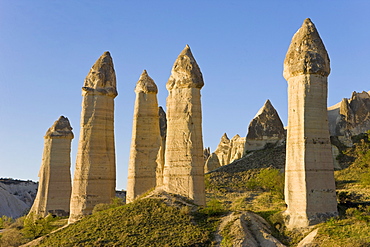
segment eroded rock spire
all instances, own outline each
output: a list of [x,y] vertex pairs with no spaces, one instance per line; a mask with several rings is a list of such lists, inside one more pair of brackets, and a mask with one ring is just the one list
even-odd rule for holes
[[136,97],[134,110],[132,135],[128,175],[127,190],[127,202],[131,202],[138,196],[151,189],[156,187],[156,179],[158,166],[157,159],[161,144],[161,140],[158,108],[157,95],[157,87],[152,78],[151,79],[145,70],[144,70],[140,77],[135,89]]
[[83,100],[82,99],[81,125],[75,172],[74,176],[71,200],[69,224],[74,222],[84,216],[92,213],[94,206],[100,203],[110,203],[115,196],[116,169],[115,164],[114,120],[114,99],[117,95],[116,84],[116,78],[112,59],[109,52],[105,52],[95,63],[92,67],[85,80],[82,90]]
[[337,208],[333,161],[332,157],[327,116],[327,77],[330,72],[330,64],[326,50],[314,24],[307,18],[293,38],[284,62],[284,76],[288,82],[288,121],[285,178],[285,200],[287,205],[286,216],[288,228],[304,228],[321,222],[329,217],[337,215]]
[[169,92],[167,99],[167,133],[165,157],[164,178],[163,177],[164,188],[166,191],[186,196],[194,200],[198,205],[205,205],[204,165],[202,131],[202,124],[201,97],[200,90],[204,84],[202,74],[191,52],[189,46],[186,46],[175,61],[171,74],[166,86]]
[[38,216],[45,217],[50,213],[59,216],[68,216],[70,207],[71,185],[70,163],[71,141],[74,136],[68,118],[61,116],[47,131],[44,137],[44,149],[42,159],[42,164],[39,173],[39,182],[37,194],[29,215],[34,214]]

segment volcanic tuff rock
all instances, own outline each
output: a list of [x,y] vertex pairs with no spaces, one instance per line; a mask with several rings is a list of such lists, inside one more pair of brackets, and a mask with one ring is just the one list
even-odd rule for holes
[[115,195],[115,184],[116,178],[115,155],[114,130],[114,99],[117,95],[116,84],[116,78],[112,59],[109,52],[105,52],[96,62],[92,67],[85,80],[82,90],[83,99],[82,103],[81,122],[81,127],[72,192],[69,223],[76,221],[85,215],[91,214],[94,206],[100,203],[109,203]]
[[249,125],[248,130],[247,137],[246,135],[245,151],[256,150],[261,149],[268,143],[276,143],[284,140],[286,136],[283,124],[277,112],[268,99],[263,106],[258,112]]
[[337,207],[333,163],[327,117],[327,77],[330,72],[330,63],[328,55],[323,43],[314,25],[310,19],[306,19],[301,27],[293,37],[284,62],[284,76],[288,83],[288,121],[286,155],[285,184],[285,200],[287,205],[286,216],[288,228],[300,228],[319,223],[329,217],[337,215]]
[[32,181],[26,181],[9,179],[5,179],[1,178],[0,181],[0,216],[5,215],[9,217],[16,218],[20,217],[29,210],[33,203],[36,196],[38,184]]
[[158,109],[159,119],[160,133],[161,139],[161,143],[160,148],[158,152],[157,162],[156,179],[156,187],[160,187],[163,186],[163,174],[165,159],[165,148],[166,144],[167,128],[167,121],[166,114],[162,107],[160,105]]
[[44,150],[42,160],[42,164],[39,173],[39,183],[37,195],[29,214],[33,214],[44,217],[51,213],[54,215],[63,216],[68,216],[70,209],[71,185],[71,175],[70,171],[71,161],[70,157],[71,147],[71,142],[74,136],[68,118],[61,116],[47,131],[44,137]]
[[229,164],[230,158],[230,140],[227,135],[228,134],[224,133],[220,140],[220,142],[216,149],[214,153],[217,155],[221,166],[223,166]]
[[220,163],[218,157],[215,153],[212,153],[208,158],[206,161],[204,168],[204,173],[207,173],[218,168],[219,166],[220,168]]
[[157,158],[161,145],[161,137],[159,119],[159,114],[157,98],[157,87],[152,78],[150,78],[145,69],[135,87],[136,99],[134,109],[132,136],[127,185],[127,202],[131,202],[138,196],[151,189],[156,187]]
[[271,228],[267,222],[260,216],[251,212],[242,212],[240,213],[233,213],[223,218],[218,230],[219,233],[226,232],[228,233],[228,237],[232,242],[234,247],[241,247],[245,246],[250,247],[284,247],[284,245],[274,237],[272,235]]
[[165,156],[164,177],[163,175],[164,190],[168,192],[182,195],[190,198],[200,205],[205,205],[204,165],[202,130],[201,96],[200,91],[204,84],[201,71],[192,54],[189,46],[187,45],[177,58],[173,66],[170,77],[166,86],[169,92],[167,99],[167,134]]
[[333,106],[328,108],[329,125],[331,136],[339,136],[345,144],[351,145],[351,137],[359,134],[364,133],[370,129],[370,96],[367,92],[363,91],[364,92],[353,92],[350,99],[345,98],[339,103]]

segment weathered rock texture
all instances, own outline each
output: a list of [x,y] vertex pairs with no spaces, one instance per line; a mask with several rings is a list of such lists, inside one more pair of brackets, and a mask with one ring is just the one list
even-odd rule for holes
[[29,215],[33,214],[43,217],[47,216],[50,213],[59,216],[67,216],[69,215],[71,191],[71,175],[70,171],[71,161],[70,157],[71,147],[71,141],[74,136],[68,118],[61,116],[47,131],[44,137],[44,148],[41,167],[39,173],[39,182],[37,194]]
[[105,52],[96,62],[92,67],[84,82],[82,90],[83,99],[82,103],[81,122],[81,126],[72,191],[69,224],[75,221],[86,215],[91,214],[94,206],[100,203],[109,203],[115,195],[115,184],[116,178],[115,155],[114,128],[114,99],[117,95],[116,84],[116,78],[112,59],[109,52]]
[[131,202],[138,196],[151,189],[156,187],[157,165],[158,153],[161,147],[161,139],[158,108],[157,95],[158,90],[156,85],[152,78],[150,78],[145,69],[135,87],[136,99],[134,109],[132,135],[127,186],[127,202]]
[[277,112],[268,99],[262,108],[258,112],[249,125],[245,145],[245,151],[258,150],[264,148],[266,144],[270,143],[275,144],[279,142],[283,142],[285,140],[286,136],[283,124]]
[[230,157],[229,163],[230,163],[243,157],[246,138],[245,137],[241,137],[237,134],[231,139],[230,144],[231,144],[230,149],[230,153],[229,157]]
[[206,161],[204,168],[204,172],[207,173],[220,167],[220,163],[218,157],[215,153],[212,153],[208,158]]
[[243,137],[241,137],[237,134],[230,140],[225,132],[224,134],[221,138],[220,142],[216,149],[214,153],[217,155],[221,166],[227,165],[236,160],[242,158],[245,152],[244,153],[244,148],[246,139]]
[[333,106],[328,108],[328,112],[330,133],[333,136],[338,136],[343,143],[348,145],[352,145],[351,137],[359,134],[364,133],[370,129],[370,95],[364,91],[360,93],[358,92],[353,92],[350,99],[345,98],[339,103]]
[[166,114],[161,105],[158,109],[160,130],[161,142],[160,148],[158,152],[157,162],[156,179],[156,187],[158,187],[158,188],[163,186],[163,175],[165,159],[165,148],[166,144],[167,128],[167,121]]
[[272,235],[271,228],[267,222],[261,217],[251,212],[244,212],[240,213],[233,213],[223,218],[218,230],[218,232],[221,236],[216,236],[216,240],[222,239],[222,232],[226,232],[234,247],[285,247],[282,243],[274,237]]
[[288,83],[288,121],[285,176],[285,193],[287,224],[288,228],[300,228],[318,223],[328,217],[337,215],[337,209],[333,162],[331,148],[327,116],[327,77],[330,72],[330,63],[328,55],[323,43],[314,25],[310,19],[306,19],[301,27],[294,36],[285,58],[284,65],[284,76]]
[[221,166],[223,166],[229,164],[230,158],[230,147],[231,145],[230,140],[227,135],[228,134],[224,133],[220,140],[220,142],[216,149],[214,153],[217,155]]
[[166,86],[169,92],[167,99],[167,135],[165,157],[164,177],[163,180],[165,191],[177,194],[191,198],[199,205],[205,205],[204,165],[202,130],[202,121],[201,98],[200,91],[204,84],[201,71],[192,54],[188,45],[180,54],[175,62],[169,79]]
[[32,181],[26,181],[10,179],[0,178],[0,216],[4,215],[10,217],[14,219],[19,217],[23,215],[28,212],[32,205],[36,196],[38,184]]

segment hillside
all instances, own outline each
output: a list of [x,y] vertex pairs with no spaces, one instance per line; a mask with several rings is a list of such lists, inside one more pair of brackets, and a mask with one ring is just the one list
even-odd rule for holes
[[[262,150],[251,152],[247,156],[228,165],[219,168],[206,175],[207,201],[207,207],[199,208],[186,199],[166,193],[151,192],[146,196],[126,205],[98,206],[93,214],[76,223],[55,232],[36,242],[31,242],[28,246],[268,246],[262,241],[270,241],[271,246],[296,246],[309,232],[288,231],[285,227],[281,213],[285,208],[283,194],[284,174],[280,171],[284,167],[285,153],[285,146],[269,146]],[[370,185],[370,142],[367,134],[363,134],[353,138],[354,146],[350,148],[340,145],[340,154],[338,158],[343,169],[335,172],[337,188],[340,216],[317,226],[317,234],[308,241],[312,246],[332,246],[351,247],[370,246]],[[18,229],[23,239],[23,243],[27,241],[23,226],[18,225]],[[11,231],[3,233],[2,239],[6,240]],[[249,241],[251,245],[244,245]]]

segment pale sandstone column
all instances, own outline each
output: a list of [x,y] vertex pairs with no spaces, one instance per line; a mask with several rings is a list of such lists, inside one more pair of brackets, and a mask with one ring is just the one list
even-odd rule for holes
[[138,196],[155,187],[156,185],[157,158],[161,143],[158,106],[157,97],[157,87],[152,78],[150,78],[145,69],[135,87],[136,99],[134,109],[132,135],[127,186],[127,202],[131,202]]
[[288,228],[300,228],[319,223],[329,217],[337,215],[337,208],[335,184],[327,115],[327,77],[330,72],[330,61],[323,43],[314,25],[310,19],[306,19],[302,26],[294,36],[285,58],[284,65],[284,76],[288,83],[288,120],[285,183],[285,200],[288,206],[286,212]]
[[180,54],[175,62],[169,79],[166,86],[169,92],[167,99],[167,135],[165,156],[164,179],[164,189],[169,192],[179,194],[190,198],[200,205],[205,205],[204,165],[203,149],[202,130],[201,96],[200,91],[204,84],[201,72],[190,50],[188,45]]
[[115,164],[114,118],[114,99],[117,95],[116,84],[116,78],[112,60],[109,52],[105,52],[96,62],[92,67],[84,82],[84,86],[82,90],[83,99],[82,103],[81,122],[81,128],[72,191],[69,223],[74,222],[84,216],[92,213],[94,206],[100,203],[110,203],[115,196],[116,169]]
[[71,147],[71,141],[74,136],[68,118],[61,116],[47,131],[44,137],[44,148],[41,167],[39,173],[39,183],[36,198],[28,215],[34,214],[43,217],[47,216],[49,212],[55,215],[62,216],[68,216],[69,212],[71,189],[70,157]]

